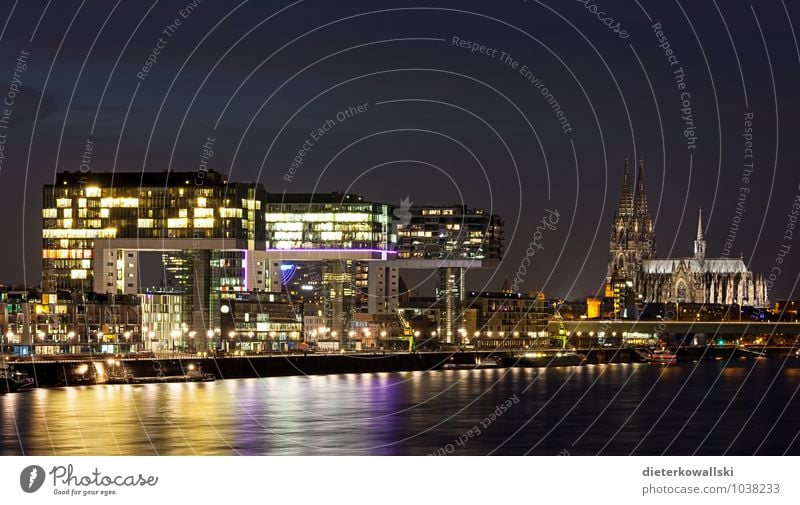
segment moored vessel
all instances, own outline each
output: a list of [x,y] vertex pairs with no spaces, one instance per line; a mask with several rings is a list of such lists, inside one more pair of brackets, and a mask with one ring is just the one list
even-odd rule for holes
[[545,367],[568,366],[575,366],[582,365],[586,360],[586,356],[578,353],[566,351],[543,351],[539,352],[527,352],[523,354],[514,355],[506,357],[502,361],[503,366],[516,367]]
[[677,355],[675,352],[668,349],[662,349],[650,352],[647,356],[647,360],[651,363],[664,364],[672,364],[676,363],[677,359]]
[[0,363],[0,394],[11,393],[16,392],[22,389],[32,386],[34,381],[25,374],[16,370],[5,363]]

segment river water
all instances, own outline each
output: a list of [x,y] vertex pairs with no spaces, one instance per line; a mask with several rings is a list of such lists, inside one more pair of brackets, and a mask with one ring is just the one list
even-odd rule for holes
[[749,359],[732,362],[714,361],[663,366],[644,364],[620,364],[542,369],[490,369],[284,377],[219,381],[212,383],[90,386],[36,390],[0,396],[0,455],[327,455],[524,454],[547,455],[641,454],[706,455],[737,454],[800,454],[800,394],[800,359]]

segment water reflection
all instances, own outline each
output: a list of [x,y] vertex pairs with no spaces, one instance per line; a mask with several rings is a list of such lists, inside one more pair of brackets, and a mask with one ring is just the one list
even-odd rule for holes
[[[32,391],[0,396],[0,454],[110,455],[335,454],[430,454],[450,444],[455,454],[557,454],[566,450],[572,454],[692,454],[754,454],[800,454],[795,438],[800,405],[797,393],[800,377],[795,360],[782,367],[778,359],[732,363],[704,362],[665,367],[635,364],[593,365],[552,369],[495,369],[359,374],[233,380],[210,383],[88,386]],[[478,426],[481,430],[460,444],[455,442]],[[500,406],[516,395],[520,402],[501,410]]]

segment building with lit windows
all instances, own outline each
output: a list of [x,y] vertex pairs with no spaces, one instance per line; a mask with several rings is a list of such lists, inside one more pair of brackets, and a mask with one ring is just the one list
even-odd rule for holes
[[471,209],[464,206],[413,206],[409,209],[410,215],[407,223],[397,223],[397,250],[399,259],[475,259],[498,258],[502,256],[503,223],[499,216],[490,214],[482,209]]
[[218,340],[217,347],[249,353],[254,352],[290,351],[298,349],[303,336],[303,306],[294,304],[284,293],[238,293],[222,299],[220,326],[212,330]]
[[112,353],[136,351],[142,349],[140,326],[141,319],[140,306],[135,296],[72,292],[44,293],[34,292],[4,292],[0,304],[0,329],[2,333],[3,351],[22,355],[72,353]]
[[[452,205],[448,206],[412,206],[404,212],[404,219],[397,223],[397,261],[386,265],[390,267],[412,269],[431,269],[436,271],[436,298],[439,305],[437,331],[441,341],[455,344],[459,339],[458,333],[463,327],[463,310],[465,294],[465,272],[471,268],[484,268],[494,266],[503,256],[503,224],[502,219],[481,209],[472,209],[465,206]],[[386,307],[394,307],[397,303],[387,303]]]
[[365,201],[362,196],[338,193],[322,194],[269,194],[265,205],[266,249],[286,250],[301,249],[311,250],[316,249],[353,249],[387,251],[394,248],[394,239],[390,236],[391,228],[388,205]]
[[[199,173],[165,171],[158,173],[97,173],[61,172],[43,189],[42,230],[42,287],[48,293],[60,290],[113,295],[138,295],[143,312],[142,345],[146,350],[203,350],[222,343],[214,332],[221,326],[221,310],[224,300],[255,296],[259,293],[286,293],[292,301],[315,305],[325,327],[342,338],[342,347],[347,345],[345,337],[357,314],[397,314],[401,268],[438,270],[437,294],[442,304],[441,334],[449,341],[459,322],[464,289],[464,275],[467,268],[480,268],[502,256],[502,222],[497,216],[463,206],[413,207],[397,228],[393,228],[393,207],[350,194],[268,194],[261,184],[231,182],[215,171]],[[149,293],[142,289],[141,253],[160,253],[163,273],[162,289]],[[274,348],[274,342],[250,348]],[[255,328],[256,341],[263,341]]]
[[[129,172],[97,173],[63,172],[56,175],[54,183],[43,187],[42,284],[45,291],[60,289],[136,294],[138,287],[138,255],[134,252],[143,250],[174,251],[246,250],[264,246],[264,222],[261,207],[266,192],[260,184],[230,183],[221,174],[210,171],[200,180],[196,173],[165,172],[137,173]],[[204,249],[207,241],[213,241],[221,247]]]
[[187,319],[186,308],[186,294],[164,290],[159,292],[149,292],[138,295],[141,306],[141,331],[144,350],[156,352],[177,351],[195,351],[194,346],[191,340],[197,336],[197,330],[189,330],[188,323],[191,319],[191,314]]
[[139,253],[149,251],[161,252],[169,282],[185,292],[184,322],[202,332],[216,324],[219,291],[251,291],[257,283],[266,284],[266,261],[257,251],[263,254],[265,233],[262,206],[267,194],[261,184],[229,182],[222,174],[209,170],[200,178],[196,172],[94,173],[64,172],[57,174],[54,183],[43,188],[42,285],[45,292],[63,290],[136,295],[140,290]]
[[549,335],[547,331],[548,320],[555,314],[552,304],[542,293],[534,294],[503,292],[468,292],[465,302],[466,312],[474,311],[474,317],[469,317],[469,323],[464,325],[464,333],[477,348],[525,348],[545,339],[545,346],[549,346]]

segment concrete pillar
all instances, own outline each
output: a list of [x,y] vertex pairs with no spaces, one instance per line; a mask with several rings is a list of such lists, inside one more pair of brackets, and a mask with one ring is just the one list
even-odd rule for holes
[[373,314],[388,314],[395,313],[398,307],[399,285],[399,269],[394,267],[386,267],[380,262],[370,262],[368,265],[368,313]]
[[464,297],[464,288],[465,268],[446,267],[438,269],[436,273],[437,281],[436,295],[440,309],[438,319],[439,340],[448,343],[456,343],[459,338],[458,330],[461,324],[462,314],[462,304]]
[[348,343],[348,328],[349,318],[346,313],[349,309],[349,300],[345,300],[344,294],[348,273],[342,261],[327,261],[325,264],[325,272],[324,276],[327,286],[327,298],[324,311],[331,334],[335,332],[338,337],[340,348],[345,349]]
[[210,264],[211,250],[196,250],[191,252],[190,277],[190,288],[187,294],[186,307],[186,313],[190,328],[196,332],[195,345],[199,351],[209,349],[211,343],[207,335],[207,330],[213,330],[218,326],[219,318],[217,313],[219,309],[219,295],[215,293],[215,300],[212,300],[210,291],[211,277]]

